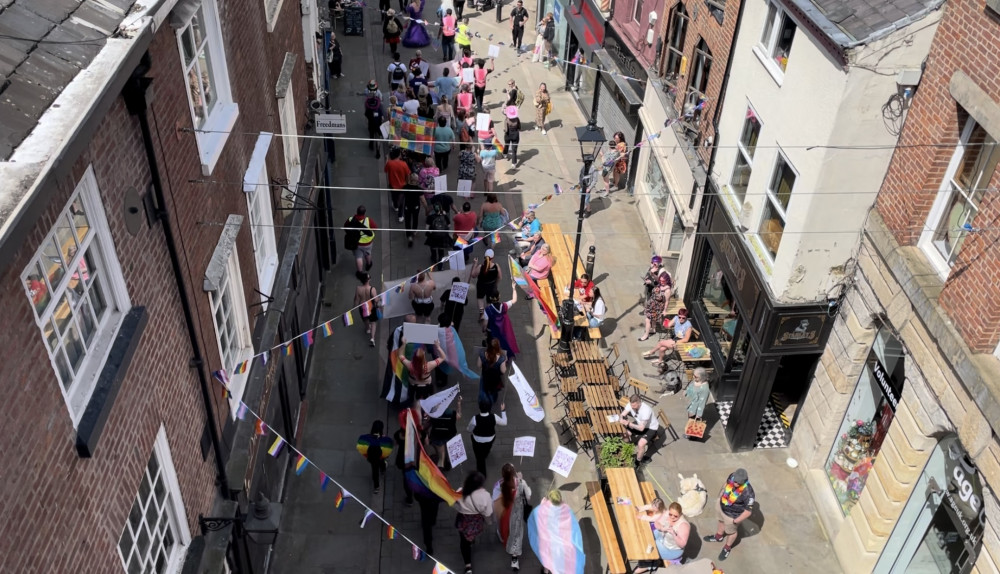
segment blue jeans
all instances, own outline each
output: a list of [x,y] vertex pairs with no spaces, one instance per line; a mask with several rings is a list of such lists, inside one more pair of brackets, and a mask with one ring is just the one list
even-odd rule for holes
[[682,549],[668,549],[664,543],[663,534],[659,531],[654,531],[654,540],[656,544],[659,555],[664,560],[676,560],[682,557],[684,550]]

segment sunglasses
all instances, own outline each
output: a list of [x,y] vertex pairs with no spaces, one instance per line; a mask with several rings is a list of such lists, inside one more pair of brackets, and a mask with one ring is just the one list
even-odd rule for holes
[[681,516],[678,514],[670,513],[667,515],[671,518],[678,518]]

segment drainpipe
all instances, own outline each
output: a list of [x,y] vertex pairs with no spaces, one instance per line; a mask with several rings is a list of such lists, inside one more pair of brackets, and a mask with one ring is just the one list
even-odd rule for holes
[[233,494],[229,487],[218,431],[215,424],[208,379],[204,369],[205,363],[198,343],[192,309],[184,283],[178,251],[165,201],[163,187],[153,145],[148,113],[147,91],[153,80],[144,76],[150,67],[150,60],[147,52],[122,91],[128,111],[138,119],[157,207],[156,216],[163,225],[164,235],[183,312],[186,327],[193,352],[189,365],[197,370],[214,456],[218,481],[223,499],[233,500]]

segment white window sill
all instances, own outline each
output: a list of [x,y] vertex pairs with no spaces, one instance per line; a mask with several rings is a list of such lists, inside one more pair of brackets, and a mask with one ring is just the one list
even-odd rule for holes
[[272,295],[277,268],[277,254],[272,254],[267,260],[259,273],[259,276],[262,305],[262,310],[267,310],[267,301]]
[[751,235],[746,235],[749,243],[756,255],[759,265],[766,276],[770,277],[773,272],[773,262],[767,249],[760,238],[758,233],[754,233]]
[[264,0],[267,25],[267,31],[270,33],[274,31],[283,4],[283,0]]
[[[229,389],[232,396],[229,400],[231,418],[235,420],[244,393],[247,380],[254,366],[252,361],[245,372],[238,375],[229,372]],[[249,359],[253,356],[253,347],[247,347],[241,350],[239,359],[236,364]]]
[[926,257],[928,262],[937,273],[941,281],[947,281],[951,271],[951,267],[936,246],[930,237],[933,233],[926,233],[924,238],[923,236],[917,244]]
[[97,384],[97,378],[101,375],[115,339],[122,325],[123,319],[130,308],[123,311],[116,311],[105,319],[105,325],[99,329],[94,347],[88,354],[87,362],[71,392],[66,398],[69,408],[74,428],[78,425],[86,410]]
[[759,46],[754,46],[752,50],[765,69],[779,87],[781,87],[783,83],[784,73],[775,61],[766,55]]
[[238,103],[220,103],[218,108],[213,112],[203,127],[202,131],[196,132],[196,136],[203,176],[207,177],[211,175],[225,145],[228,140],[231,131],[239,114]]

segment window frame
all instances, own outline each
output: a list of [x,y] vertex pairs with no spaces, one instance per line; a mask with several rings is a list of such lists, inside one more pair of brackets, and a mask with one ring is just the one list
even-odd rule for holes
[[[761,121],[759,115],[750,103],[748,103],[744,124],[736,145],[737,151],[728,187],[730,192],[734,198],[738,200],[741,210],[743,204],[746,200],[746,189],[748,189],[750,177],[752,176],[754,155],[756,150],[756,143],[759,139],[763,126]],[[745,164],[747,173],[746,182],[742,195],[736,192],[734,182],[741,158]],[[743,140],[747,132],[747,126],[751,119],[756,119],[757,129],[755,142],[753,150],[747,149],[746,144]]]
[[[220,364],[229,377],[230,405],[230,413],[234,419],[244,391],[249,369],[241,374],[234,373],[236,365],[253,356],[253,346],[247,308],[247,301],[245,297],[239,263],[237,246],[234,244],[227,260],[225,273],[220,279],[220,287],[206,293],[209,299],[209,309],[212,319]],[[235,345],[230,345],[229,361],[223,347],[222,335],[219,328],[218,315],[219,308],[225,301],[225,295],[218,292],[223,289],[228,289],[228,296],[233,306],[231,311],[234,329],[230,336]]]
[[[89,226],[81,241],[78,228],[70,227],[74,252],[56,286],[52,288],[49,272],[40,277],[48,294],[48,302],[45,309],[40,313],[28,288],[29,278],[42,268],[41,261],[48,258],[45,253],[46,245],[58,245],[59,223],[53,225],[21,274],[21,281],[51,364],[56,383],[66,404],[75,429],[85,413],[124,317],[132,307],[127,287],[107,220],[92,164],[85,171],[68,200],[56,219],[66,221],[74,204],[81,203]],[[94,314],[93,334],[89,343],[82,341],[84,355],[69,384],[64,386],[57,361],[57,354],[64,351],[65,341],[60,341],[55,349],[51,349],[47,340],[45,328],[54,324],[54,317],[62,299],[66,299],[70,306],[71,319],[67,324],[67,332],[60,335],[58,325],[52,330],[56,338],[68,340],[70,328],[82,336],[80,328],[80,312],[94,311],[93,295],[104,300],[103,317],[99,318]],[[83,293],[77,292],[77,300],[70,303],[73,278],[80,275],[80,269],[86,274],[83,283],[90,282]],[[95,253],[99,264],[80,267],[87,255]],[[61,262],[64,254],[62,249],[56,249]],[[76,268],[78,272],[70,274],[68,270]],[[96,285],[96,291],[89,290]]]
[[[703,99],[707,101],[709,97],[700,88],[708,89],[712,65],[714,58],[704,37],[700,37],[694,48],[688,72],[688,80],[685,92],[685,102],[683,108],[686,114],[689,107],[694,110],[692,114],[692,120],[699,121],[701,114],[701,110],[697,108],[698,103]],[[695,87],[696,77],[700,87]]]
[[[204,21],[205,49],[210,58],[211,87],[214,87],[217,101],[214,107],[204,119],[203,123],[199,126],[193,97],[189,88],[184,89],[195,134],[203,175],[208,176],[213,172],[238,116],[239,112],[238,106],[233,100],[220,20],[215,0],[201,0],[199,7],[184,22],[177,26],[175,35],[178,49],[181,78],[187,84],[188,71],[189,66],[185,63],[184,33],[192,27],[192,22],[200,11]],[[191,61],[197,60],[197,55]]]
[[[937,245],[938,241],[936,237],[941,226],[948,215],[947,211],[956,193],[962,194],[968,200],[969,198],[961,187],[954,180],[963,162],[972,135],[977,125],[984,129],[970,114],[960,133],[960,137],[943,177],[936,197],[923,228],[918,244],[942,280],[946,280],[961,249],[960,245],[953,253],[946,256]],[[985,188],[980,180],[979,184],[974,184],[970,190],[973,199],[979,194],[979,200],[973,209],[978,213],[982,198],[982,192]],[[987,187],[998,166],[994,164],[994,170],[985,181]],[[992,152],[1000,155],[1000,145]],[[987,131],[986,136],[992,138],[994,137]],[[969,220],[974,220],[975,214]]]
[[642,14],[642,9],[644,4],[644,0],[634,0],[632,12],[632,21],[642,25],[640,18]]
[[[686,35],[690,19],[682,2],[678,2],[670,11],[669,30],[665,46],[664,71],[663,80],[669,85],[676,87],[677,80],[681,75],[681,71],[684,55],[684,45],[686,41]],[[676,62],[676,66],[671,66],[671,62]],[[670,67],[676,68],[672,73]]]
[[270,33],[274,31],[276,25],[280,15],[284,0],[263,0],[265,11],[265,15],[267,26],[267,31]]
[[[795,34],[800,26],[796,20],[785,10],[774,1],[770,1],[761,34],[753,48],[755,54],[778,85],[782,84],[787,68],[787,61],[783,68],[774,57],[780,38],[781,32],[785,27],[785,22],[790,22],[794,28],[792,36],[792,43],[794,43]],[[788,50],[786,60],[790,58],[791,44]]]
[[[142,469],[143,476],[139,480],[131,508],[138,502],[142,492],[143,479],[146,479],[150,461],[155,457],[159,466],[157,478],[162,478],[166,490],[163,508],[163,512],[174,535],[174,546],[168,558],[166,573],[177,573],[183,565],[187,549],[191,541],[191,534],[187,523],[182,494],[167,439],[165,428],[161,423],[148,460]],[[128,566],[128,557],[123,556],[121,549],[121,539],[129,529],[129,516],[126,515],[116,548],[123,567],[127,572]],[[155,478],[150,488],[150,502],[155,494]],[[145,524],[147,516],[147,510],[143,510],[140,524]],[[130,556],[135,548],[130,548]]]
[[288,193],[282,194],[286,207],[292,207],[294,203],[294,198],[302,171],[301,160],[301,149],[299,143],[297,117],[293,88],[290,82],[283,97],[278,98],[279,120],[281,131],[282,150],[286,172]]
[[248,174],[256,184],[250,186],[246,193],[248,217],[248,225],[250,229],[256,269],[263,307],[265,311],[272,291],[277,269],[278,256],[270,184],[266,166],[263,162],[256,174]]
[[[788,193],[788,205],[790,206],[794,191],[794,187],[800,175],[786,155],[782,150],[778,148],[770,178],[765,191],[765,201],[761,211],[760,221],[757,227],[756,237],[763,247],[763,250],[771,264],[777,259],[781,238],[788,223],[788,206],[782,207],[777,194],[772,188],[778,178],[779,165],[783,164],[790,170],[794,177],[791,188]],[[772,255],[765,236],[774,234],[774,232],[762,231],[762,227],[768,219],[767,215],[769,210],[775,210],[782,220],[783,224],[778,243]]]

